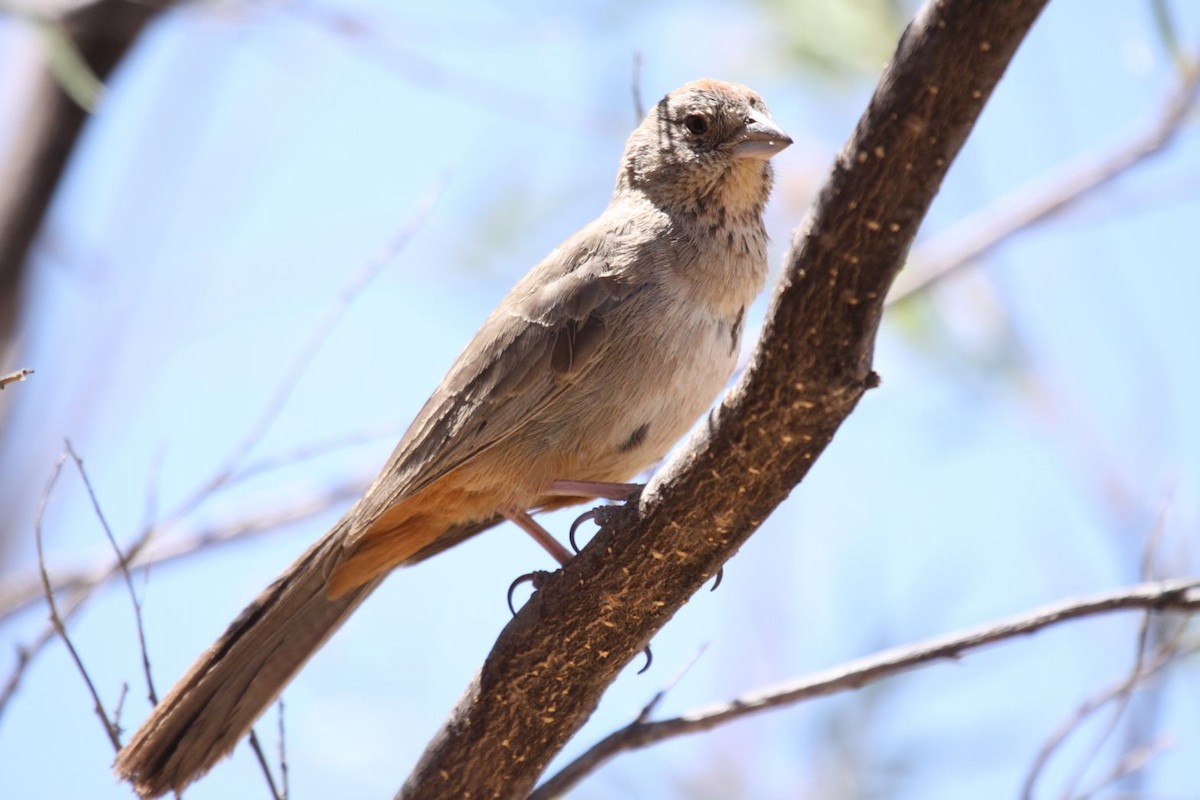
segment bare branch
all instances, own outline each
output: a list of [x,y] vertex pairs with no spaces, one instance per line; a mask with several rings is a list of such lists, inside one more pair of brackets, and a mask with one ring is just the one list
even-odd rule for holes
[[[309,492],[299,499],[288,498],[277,507],[206,527],[180,531],[165,539],[154,538],[153,547],[140,536],[126,551],[125,562],[131,570],[144,570],[157,565],[169,564],[212,546],[230,544],[307,520],[359,498],[369,483],[369,478],[361,477],[347,480],[320,492]],[[28,574],[8,578],[0,591],[0,623],[32,606],[42,597],[40,577],[34,570]],[[58,592],[102,586],[119,575],[115,564],[105,564],[98,568],[94,566],[51,570],[52,587]],[[145,529],[155,535],[164,532],[163,522]]]
[[317,353],[353,303],[386,266],[394,260],[426,223],[448,184],[448,178],[443,177],[428,190],[407,222],[375,258],[368,261],[350,279],[309,333],[259,416],[213,476],[178,507],[171,520],[178,520],[193,510],[233,479],[249,454],[261,441],[277,418]]
[[1041,630],[1074,619],[1133,609],[1144,609],[1154,612],[1193,612],[1200,608],[1200,578],[1145,583],[1084,598],[1068,600],[954,634],[934,638],[918,644],[894,648],[804,678],[754,692],[727,703],[664,720],[649,722],[639,719],[603,739],[533,792],[529,800],[545,800],[562,795],[588,774],[620,752],[639,749],[668,738],[709,730],[735,719],[843,691],[860,688],[929,662],[957,658],[982,647]]
[[57,461],[39,503],[35,520],[35,537],[39,567],[42,578],[45,595],[49,608],[51,621],[54,629],[62,640],[85,683],[94,703],[94,709],[101,722],[116,752],[120,750],[119,733],[116,726],[107,713],[97,690],[90,676],[70,638],[58,609],[45,567],[42,528],[43,517],[47,503],[60,474],[67,457],[65,452]]
[[894,303],[936,284],[963,267],[976,262],[1015,234],[1046,221],[1102,188],[1130,170],[1166,150],[1175,140],[1190,111],[1195,108],[1200,87],[1200,64],[1194,61],[1183,72],[1181,84],[1164,105],[1148,128],[1100,154],[1092,154],[1060,168],[973,215],[953,229],[916,248],[905,269],[898,277],[888,298],[888,303]]
[[[120,547],[104,514],[82,461],[69,440],[65,444],[66,451],[75,464],[89,497],[95,514],[115,555],[116,561],[116,569],[123,578],[133,607],[137,634],[149,699],[152,704],[157,704],[158,700],[153,682],[143,622],[141,602],[133,583],[125,556]],[[46,574],[43,563],[42,570],[44,586]]]
[[[8,704],[15,695],[25,674],[33,660],[55,637],[57,633],[55,625],[51,621],[32,642],[18,647],[16,663],[5,684],[3,691],[0,691],[0,717],[6,710]],[[75,592],[68,599],[65,610],[59,614],[63,622],[71,619],[81,606],[84,598],[81,593]]]
[[[392,261],[424,225],[444,190],[448,180],[444,178],[433,186],[399,232],[376,258],[366,263],[349,281],[309,335],[278,386],[270,402],[221,467],[203,484],[182,502],[163,520],[146,526],[115,564],[96,570],[83,570],[60,576],[51,584],[55,591],[74,588],[72,611],[86,602],[95,589],[131,567],[144,569],[154,564],[177,559],[210,545],[273,529],[323,512],[336,503],[346,502],[360,496],[366,481],[354,481],[349,492],[342,486],[321,497],[258,517],[240,521],[221,529],[201,532],[152,557],[145,557],[144,550],[165,531],[176,525],[215,493],[235,481],[277,466],[280,459],[269,460],[241,469],[246,458],[261,440],[285,404],[316,353],[353,302],[388,263]],[[39,597],[48,578],[44,567],[35,580],[13,582],[0,597],[0,621],[24,608]],[[51,637],[43,635],[24,649],[0,696],[0,714],[14,694],[25,670]],[[297,457],[307,457],[321,450],[318,446],[296,452]],[[145,643],[139,626],[139,638]]]
[[[214,546],[230,544],[310,519],[360,497],[369,482],[367,478],[354,478],[318,493],[310,493],[300,500],[289,499],[278,507],[216,525],[182,532],[164,541],[156,542],[152,549],[139,547],[135,556],[132,548],[127,552],[126,561],[129,569],[137,571],[172,563]],[[84,590],[98,587],[117,577],[120,568],[115,564],[105,564],[99,568],[85,567],[74,570],[55,570],[50,574],[55,592]],[[13,578],[0,597],[0,622],[23,610],[41,596],[40,577]]]
[[114,705],[112,716],[112,723],[114,728],[118,733],[122,730],[121,725],[121,720],[124,709],[124,704],[129,692],[129,683],[122,682],[117,700]]
[[[515,90],[512,86],[466,73],[457,64],[448,66],[414,48],[404,46],[404,37],[390,37],[375,20],[342,9],[311,3],[289,2],[276,5],[278,10],[288,13],[330,35],[334,41],[347,46],[357,55],[374,60],[414,85],[468,102],[473,107],[526,123],[534,119],[544,125],[590,132],[603,131],[623,135],[623,126],[616,127],[611,115],[599,114],[573,106],[569,97],[550,102],[538,94]],[[487,36],[494,36],[494,29],[489,29]]]
[[[1160,645],[1153,658],[1148,660],[1148,653],[1155,616],[1152,609],[1145,612],[1139,625],[1134,660],[1126,678],[1111,687],[1084,701],[1076,711],[1055,730],[1038,751],[1024,782],[1021,797],[1025,800],[1032,800],[1036,786],[1046,766],[1064,742],[1094,713],[1110,705],[1113,709],[1105,727],[1093,743],[1087,755],[1080,760],[1063,794],[1070,797],[1105,744],[1116,730],[1131,704],[1134,693],[1178,656],[1186,626],[1180,626],[1171,640]],[[1162,540],[1169,503],[1169,499],[1159,508],[1156,519],[1142,548],[1140,574],[1143,581],[1151,581],[1158,578],[1154,567],[1155,557]]]
[[1132,749],[1126,753],[1107,775],[1097,782],[1095,786],[1079,794],[1074,796],[1075,800],[1090,800],[1113,784],[1128,776],[1136,774],[1142,770],[1159,754],[1166,751],[1173,743],[1170,738],[1165,736]]
[[1137,687],[1167,666],[1177,654],[1173,651],[1164,650],[1153,658],[1143,663],[1140,669],[1100,692],[1086,699],[1051,735],[1039,750],[1023,785],[1021,796],[1024,800],[1033,799],[1036,784],[1049,760],[1067,738],[1079,728],[1087,718],[1115,701],[1123,704]]
[[14,668],[0,691],[0,716],[2,716],[7,705],[18,689],[22,678],[32,658],[32,653],[38,652],[55,633],[52,627],[43,631],[37,640],[31,645],[21,645],[17,646],[15,655],[16,661]]
[[327,439],[299,446],[289,450],[246,463],[238,470],[235,477],[239,483],[257,475],[285,467],[292,467],[299,463],[313,459],[323,457],[338,450],[350,448],[380,440],[396,441],[404,430],[393,424],[388,424],[331,437]]
[[[127,556],[126,562],[131,570],[144,570],[186,558],[201,550],[238,541],[316,516],[361,496],[368,482],[364,478],[349,481],[318,496],[308,496],[303,503],[289,502],[281,508],[212,528],[202,529],[156,546],[153,553],[139,551],[136,557]],[[52,580],[53,592],[69,594],[68,606],[62,616],[64,620],[69,620],[97,589],[115,578],[119,571],[116,565],[107,564],[99,568],[86,568],[73,572],[56,571]],[[0,716],[4,712],[32,661],[54,637],[55,629],[49,624],[35,639],[19,649],[17,660],[0,694]],[[27,607],[29,603],[43,596],[43,585],[39,574],[31,585],[25,582],[10,588],[0,598],[0,621]]]

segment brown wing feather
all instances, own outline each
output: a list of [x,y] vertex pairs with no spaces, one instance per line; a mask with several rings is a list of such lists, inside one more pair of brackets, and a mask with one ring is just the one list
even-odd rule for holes
[[610,233],[596,236],[591,225],[567,242],[522,280],[479,330],[415,420],[359,506],[354,533],[346,542],[351,548],[390,508],[422,491],[488,449],[517,434],[566,388],[580,378],[607,346],[613,312],[634,290],[612,266],[596,252],[620,252],[610,245],[599,246]]

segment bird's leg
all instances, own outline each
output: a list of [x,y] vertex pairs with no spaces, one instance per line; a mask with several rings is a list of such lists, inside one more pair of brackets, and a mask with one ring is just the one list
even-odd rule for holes
[[[527,533],[563,566],[571,557],[571,553],[527,513],[527,511],[509,508],[500,510],[501,515],[508,519]],[[511,583],[507,595],[509,609],[515,617],[516,612],[513,603],[514,590],[521,584],[527,582],[531,583],[535,592],[540,588],[548,574],[543,571],[534,571],[520,576]]]
[[527,533],[553,557],[562,565],[566,564],[573,555],[524,510],[514,509],[501,509],[500,514],[511,521]]
[[618,501],[628,500],[633,494],[643,488],[645,484],[629,483],[619,483],[598,481],[556,480],[546,487],[544,494],[551,496],[577,496]]

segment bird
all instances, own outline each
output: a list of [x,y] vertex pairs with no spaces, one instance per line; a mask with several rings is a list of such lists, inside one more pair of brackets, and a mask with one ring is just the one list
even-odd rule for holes
[[527,530],[561,562],[570,554],[532,519],[531,513],[629,493],[628,481],[660,460],[710,406],[736,367],[747,308],[761,290],[768,272],[763,214],[774,180],[770,159],[793,142],[776,123],[760,95],[740,84],[702,78],[668,93],[652,107],[626,141],[610,202],[600,215],[557,247],[510,290],[454,362],[367,490],[342,518],[258,596],[168,692],[118,754],[114,769],[145,799],[183,790],[230,751],[312,655],[395,568],[420,562],[507,518]]

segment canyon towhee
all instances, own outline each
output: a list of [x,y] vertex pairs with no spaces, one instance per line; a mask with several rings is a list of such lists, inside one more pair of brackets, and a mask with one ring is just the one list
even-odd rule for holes
[[760,290],[767,270],[762,212],[772,185],[771,157],[791,143],[757,94],[740,85],[701,79],[663,97],[627,141],[610,204],[598,218],[565,241],[515,286],[481,327],[417,417],[361,501],[253,602],[167,694],[117,757],[116,772],[147,798],[183,789],[229,751],[308,659],[391,570],[435,554],[506,517],[530,531],[562,561],[566,552],[533,522],[527,511],[561,507],[611,493],[608,485],[629,479],[662,457],[708,407],[734,370],[745,311]]

